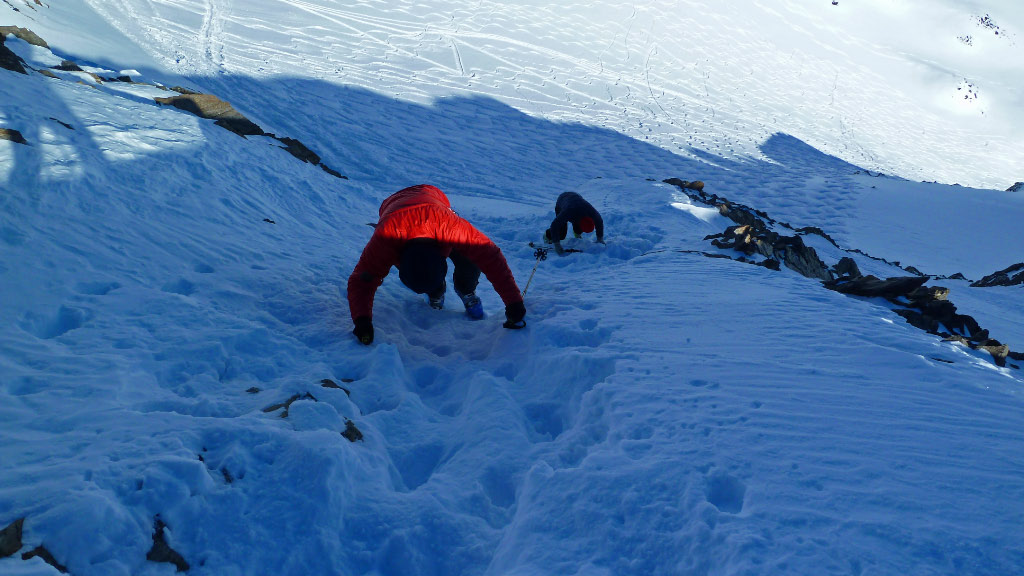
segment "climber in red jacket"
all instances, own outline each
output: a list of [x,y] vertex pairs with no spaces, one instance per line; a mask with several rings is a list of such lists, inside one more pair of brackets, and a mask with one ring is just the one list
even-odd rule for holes
[[398,267],[400,280],[416,293],[427,294],[431,307],[442,309],[446,290],[447,260],[451,259],[454,265],[453,284],[471,319],[483,318],[480,300],[474,293],[482,270],[505,304],[506,328],[520,328],[524,326],[525,308],[521,294],[502,252],[491,240],[452,210],[448,199],[441,190],[431,185],[422,184],[400,190],[383,201],[379,211],[379,219],[373,234],[348,280],[348,297],[355,335],[363,345],[373,342],[372,308],[375,293],[393,266]]

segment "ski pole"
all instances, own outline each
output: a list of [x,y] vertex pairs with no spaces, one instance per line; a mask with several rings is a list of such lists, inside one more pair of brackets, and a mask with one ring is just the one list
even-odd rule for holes
[[527,283],[524,289],[520,295],[525,299],[525,295],[527,291],[538,266],[541,261],[546,259],[548,250],[544,248],[537,248],[534,253],[535,257],[537,259]]

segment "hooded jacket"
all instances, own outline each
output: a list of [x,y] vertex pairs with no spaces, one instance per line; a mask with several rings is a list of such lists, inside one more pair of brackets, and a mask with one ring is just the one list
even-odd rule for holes
[[441,190],[431,185],[422,184],[400,190],[383,201],[379,210],[379,220],[354,269],[348,280],[347,290],[352,319],[363,317],[371,318],[375,293],[392,267],[399,263],[402,249],[407,241],[417,238],[430,238],[437,241],[444,256],[448,257],[453,248],[474,263],[489,280],[505,305],[523,301],[521,294],[505,258],[499,248],[486,236],[452,210],[448,199]]
[[566,237],[568,225],[576,222],[584,217],[590,217],[594,222],[597,239],[603,239],[603,220],[598,211],[577,192],[564,192],[556,199],[555,212],[556,216],[548,229],[548,237],[554,240],[560,240]]

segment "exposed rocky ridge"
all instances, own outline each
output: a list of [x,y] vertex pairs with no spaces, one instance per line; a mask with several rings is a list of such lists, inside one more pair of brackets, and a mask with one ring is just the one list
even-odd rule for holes
[[[675,185],[685,190],[695,190],[697,197],[687,192],[692,198],[710,206],[718,207],[721,214],[728,217],[740,225],[755,225],[755,221],[759,219],[764,223],[771,226],[777,226],[794,231],[797,236],[808,235],[815,235],[821,237],[837,248],[846,252],[858,254],[867,258],[893,266],[915,275],[925,275],[912,266],[906,266],[898,261],[891,261],[868,254],[858,249],[846,248],[842,246],[829,235],[818,227],[805,227],[797,228],[788,223],[772,219],[767,213],[742,204],[732,202],[715,194],[708,194],[703,191],[703,181],[699,190],[686,186],[689,182],[676,178],[669,178],[663,182]],[[949,278],[963,279],[959,273]],[[878,177],[882,174],[872,174],[868,173],[873,176]]]
[[[717,208],[719,213],[738,223],[722,233],[705,237],[717,248],[738,251],[745,255],[735,260],[780,270],[782,264],[806,277],[821,281],[824,287],[847,295],[886,299],[892,306],[894,311],[912,325],[950,341],[957,341],[973,349],[989,352],[998,366],[1007,366],[1007,358],[1024,362],[1024,353],[1012,352],[1007,345],[989,337],[989,331],[982,328],[973,317],[957,313],[956,306],[948,300],[948,288],[923,286],[932,278],[910,267],[914,276],[880,279],[871,275],[863,276],[853,258],[843,257],[832,268],[819,258],[815,250],[805,244],[799,235],[784,236],[770,229],[773,223],[793,230],[792,226],[775,221],[765,213],[714,195],[689,187],[687,181],[672,178],[663,181],[681,188],[692,200]],[[1024,262],[985,278],[992,282],[1024,283]],[[819,234],[841,249],[825,232],[815,228],[801,228]],[[749,259],[757,254],[764,259]],[[1009,364],[1013,369],[1020,366]]]
[[1016,183],[1010,186],[1007,190],[1009,192],[1015,192],[1024,191],[1024,182],[1016,182]]
[[1019,263],[1010,266],[1007,268],[984,277],[980,280],[972,283],[971,286],[976,287],[1008,286],[1024,284],[1024,263]]
[[[36,10],[36,6],[49,7],[40,0],[21,0],[21,3],[32,10]],[[3,0],[5,4],[9,6],[16,12],[22,11],[17,7],[12,4],[10,0]]]
[[177,86],[170,88],[155,83],[139,82],[126,75],[104,76],[83,70],[76,62],[66,59],[51,69],[35,70],[2,43],[6,35],[11,34],[37,46],[48,48],[46,42],[30,30],[13,26],[0,27],[0,67],[25,74],[31,70],[55,79],[61,79],[52,70],[87,74],[99,85],[110,82],[121,82],[156,88],[160,90],[178,92],[176,96],[153,98],[157,104],[168,105],[195,115],[201,118],[213,120],[215,124],[243,137],[252,136],[265,136],[276,140],[282,144],[281,148],[299,160],[319,167],[325,172],[337,178],[348,179],[344,175],[323,163],[320,157],[298,139],[280,136],[267,132],[239,112],[229,103],[212,94],[207,94]]
[[299,160],[319,167],[330,175],[347,180],[347,177],[334,170],[322,163],[320,157],[298,140],[287,137],[280,137],[273,133],[269,133],[237,111],[232,105],[211,94],[206,94],[179,87],[174,87],[170,89],[179,92],[178,96],[155,98],[156,103],[171,106],[186,111],[202,118],[215,120],[215,124],[243,137],[250,136],[264,136],[272,138],[285,145],[284,149]]

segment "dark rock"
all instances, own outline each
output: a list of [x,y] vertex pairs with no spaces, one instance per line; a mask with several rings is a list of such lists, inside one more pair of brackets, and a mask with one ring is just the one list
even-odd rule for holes
[[0,558],[11,556],[23,547],[22,539],[22,534],[24,522],[24,517],[16,520],[6,527],[0,533]]
[[755,218],[756,225],[742,225],[729,227],[723,234],[715,236],[711,243],[718,248],[737,250],[748,256],[758,253],[770,260],[775,260],[784,264],[789,268],[807,277],[823,280],[833,280],[833,274],[818,257],[815,250],[805,244],[800,236],[782,236],[767,229],[763,222]]
[[282,403],[275,404],[263,409],[263,412],[267,413],[275,411],[284,407],[284,410],[281,415],[282,418],[287,418],[291,404],[301,399],[308,399],[317,402],[316,398],[307,392],[304,394],[295,394]]
[[192,93],[177,96],[154,98],[160,104],[173,106],[203,118],[216,120],[215,124],[241,136],[266,134],[260,127],[246,118],[226,102],[213,95]]
[[146,556],[147,560],[154,562],[169,563],[174,565],[177,572],[184,572],[189,570],[190,566],[181,554],[172,549],[166,541],[165,530],[166,526],[162,520],[158,517],[155,521],[154,527],[153,546]]
[[173,86],[169,90],[185,95],[200,95],[203,93],[189,89],[179,86]]
[[237,119],[233,118],[215,120],[214,124],[241,136],[259,136],[264,134],[262,128],[245,118]]
[[704,185],[703,181],[687,181],[676,178],[670,178],[663,181],[664,182],[684,189],[688,189],[700,192],[703,191]]
[[917,328],[933,334],[937,334],[939,329],[939,323],[933,319],[926,316],[917,310],[909,309],[896,309],[895,313],[904,318],[908,323]]
[[[322,387],[327,388],[339,389],[345,392],[347,396],[351,396],[350,390],[344,387],[339,385],[330,379],[322,379],[321,382]],[[348,382],[352,382],[352,379],[343,379],[343,381]]]
[[74,130],[74,127],[71,125],[55,118],[54,117],[50,117],[50,119],[60,124],[64,127],[70,130]]
[[344,179],[348,180],[348,177],[344,175],[337,171],[330,168],[326,165],[321,163],[320,166],[322,170],[331,175],[337,178]]
[[362,441],[364,436],[351,420],[346,419],[346,429],[341,434],[347,439],[351,442]]
[[984,277],[984,278],[971,284],[972,287],[1012,286],[1013,285],[1024,284],[1024,263],[1017,263],[1005,269]]
[[67,573],[68,571],[66,567],[60,564],[46,548],[42,546],[39,546],[34,549],[21,555],[22,560],[28,560],[34,557],[38,557],[48,564],[56,569],[61,573]]
[[842,257],[839,261],[833,268],[834,273],[839,277],[847,277],[854,278],[861,277],[862,274],[855,260],[849,257]]
[[734,207],[730,202],[726,201],[717,205],[720,214],[732,220],[742,226],[748,226],[765,229],[767,228],[764,223],[757,218],[754,214],[746,210]]
[[304,162],[316,165],[320,165],[320,157],[299,141],[295,139],[286,137],[277,137],[276,139],[286,145],[285,150],[297,158]]
[[1007,190],[1009,192],[1018,192],[1024,190],[1024,182],[1016,182],[1016,183],[1010,186]]
[[838,248],[840,247],[838,243],[829,235],[821,229],[817,227],[804,227],[795,231],[801,234],[813,234],[822,237],[834,246]]
[[257,387],[251,387],[245,391],[250,394],[255,394],[260,393],[261,389]]
[[833,274],[820,259],[813,248],[806,245],[800,236],[780,237],[773,243],[772,248],[776,257],[781,254],[780,260],[789,268],[806,277],[829,281],[833,279]]
[[922,286],[907,294],[908,299],[913,303],[920,304],[935,300],[948,300],[949,289],[944,287],[934,287]]
[[28,143],[20,132],[12,129],[0,128],[0,140],[8,140],[17,143],[27,145]]
[[1002,344],[997,341],[990,340],[987,343],[978,345],[977,349],[989,352],[993,357],[993,359],[997,366],[1004,367],[1010,351],[1008,346]]
[[59,70],[69,72],[80,72],[84,71],[74,62],[69,60],[62,60],[61,64],[57,66],[53,66],[53,68]]
[[721,240],[714,240],[710,243],[719,248],[737,250],[749,256],[758,251],[757,239],[753,232],[752,226],[746,225],[728,227]]
[[0,67],[8,70],[27,75],[27,72],[24,66],[24,61],[12,51],[4,45],[4,35],[0,34]]
[[826,287],[844,294],[866,297],[879,297],[893,299],[908,295],[928,281],[928,277],[895,277],[882,280],[872,275],[849,280],[842,279],[824,283]]

